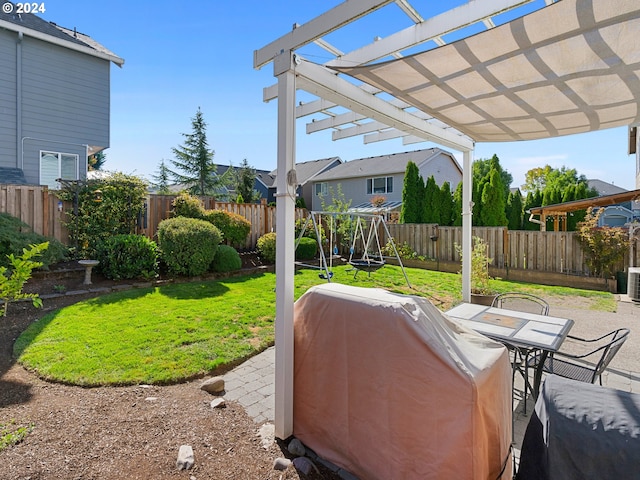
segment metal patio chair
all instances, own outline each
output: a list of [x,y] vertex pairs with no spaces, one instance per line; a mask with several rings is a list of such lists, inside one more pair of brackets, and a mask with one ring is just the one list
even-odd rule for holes
[[[630,330],[626,328],[619,328],[595,339],[586,339],[570,335],[566,337],[584,348],[591,348],[588,352],[580,354],[573,354],[560,351],[550,355],[546,360],[543,367],[544,372],[588,383],[595,383],[596,378],[602,386],[601,376],[629,336]],[[537,366],[539,355],[528,358],[528,367]]]

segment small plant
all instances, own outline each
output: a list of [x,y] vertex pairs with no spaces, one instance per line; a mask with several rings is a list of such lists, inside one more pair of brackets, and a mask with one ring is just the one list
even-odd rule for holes
[[377,195],[372,197],[370,201],[372,205],[373,206],[378,208],[382,206],[386,201],[386,197],[383,195]]
[[[473,248],[471,254],[471,292],[480,295],[491,295],[494,293],[489,284],[491,277],[489,274],[489,264],[494,260],[489,258],[487,253],[488,249],[488,245],[482,238],[473,236]],[[462,259],[462,247],[456,243],[455,247]]]
[[16,426],[15,421],[13,420],[7,423],[0,423],[0,452],[13,445],[20,443],[26,436],[29,433],[33,430],[34,424],[32,423],[27,426]]
[[271,263],[275,262],[276,256],[276,233],[272,232],[264,235],[259,238],[257,242],[257,249],[261,257],[267,262]]
[[228,272],[238,270],[242,267],[242,261],[237,251],[233,247],[225,245],[219,245],[212,264],[212,270],[216,272]]
[[32,270],[42,266],[42,262],[38,262],[31,259],[46,251],[49,245],[48,241],[40,244],[31,245],[29,249],[23,248],[23,254],[17,257],[13,254],[7,255],[10,264],[11,270],[4,266],[0,266],[0,300],[4,301],[3,317],[6,317],[9,303],[22,299],[31,298],[34,306],[38,308],[42,306],[42,302],[37,293],[23,293],[22,290],[26,282],[31,278]]
[[[399,245],[395,245],[398,256],[402,259],[416,259],[420,257],[417,254],[406,241]],[[395,253],[392,242],[390,240],[385,246],[381,248],[383,256],[395,257]]]
[[65,285],[58,284],[53,286],[53,290],[57,293],[61,294],[66,292],[67,288]]
[[592,208],[589,208],[584,221],[579,223],[577,229],[579,241],[585,253],[585,262],[593,275],[608,278],[613,277],[615,269],[622,263],[629,250],[629,239],[627,230],[619,227],[607,227],[609,226],[598,227],[598,218],[603,210],[601,209],[594,213]]

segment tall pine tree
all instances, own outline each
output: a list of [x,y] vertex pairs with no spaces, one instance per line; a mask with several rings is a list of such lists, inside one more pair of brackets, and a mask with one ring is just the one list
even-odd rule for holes
[[157,173],[152,176],[153,183],[151,184],[156,188],[158,195],[167,195],[171,193],[169,189],[169,185],[170,175],[169,171],[165,163],[164,159],[162,159],[159,166]]

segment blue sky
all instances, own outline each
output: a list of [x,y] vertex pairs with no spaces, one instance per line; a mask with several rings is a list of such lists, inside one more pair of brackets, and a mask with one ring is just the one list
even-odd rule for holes
[[[180,145],[191,128],[190,120],[200,106],[208,124],[207,135],[217,163],[239,165],[244,158],[255,168],[270,170],[276,167],[276,102],[263,103],[262,88],[275,83],[271,64],[260,70],[253,70],[253,52],[290,31],[294,23],[304,23],[342,2],[338,0],[280,0],[276,2],[255,1],[192,0],[188,2],[157,0],[47,0],[42,18],[89,35],[126,60],[123,68],[111,67],[111,146],[107,151],[106,168],[149,178],[158,169],[159,161],[172,159],[171,148]],[[525,171],[538,166],[575,168],[588,178],[598,178],[627,189],[635,189],[635,159],[627,154],[627,128],[619,128],[592,133],[538,141],[510,143],[477,144],[474,158],[488,158],[497,153],[502,164],[514,177],[514,186],[523,184]],[[365,145],[360,137],[333,142],[329,130],[308,135],[303,131],[308,118],[297,123],[297,162],[337,156],[345,160],[432,147],[431,142],[404,146],[399,139]],[[384,37],[411,24],[396,5],[392,5],[326,38],[344,52],[371,42],[375,36]],[[413,0],[412,4],[425,18],[459,4],[462,0],[431,1]],[[311,45],[299,51],[305,58],[320,63],[329,60],[329,54]]]

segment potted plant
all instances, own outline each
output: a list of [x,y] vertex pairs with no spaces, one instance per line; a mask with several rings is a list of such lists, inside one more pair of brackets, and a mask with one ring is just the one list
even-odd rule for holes
[[[496,296],[496,292],[491,289],[490,284],[491,277],[489,274],[489,264],[494,260],[489,258],[487,253],[488,245],[482,238],[473,236],[473,246],[471,254],[471,303],[486,305],[490,306]],[[462,248],[457,244],[456,247],[462,259]]]

